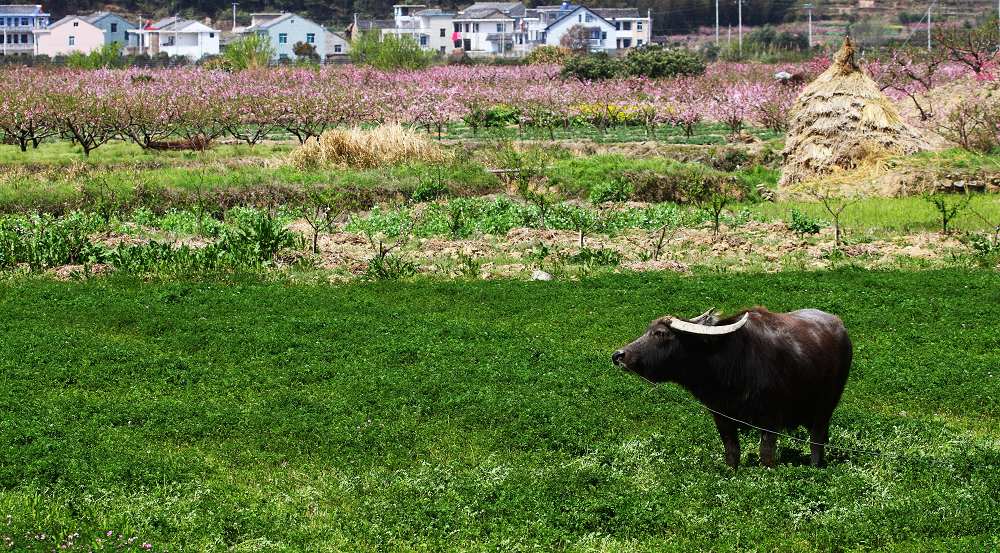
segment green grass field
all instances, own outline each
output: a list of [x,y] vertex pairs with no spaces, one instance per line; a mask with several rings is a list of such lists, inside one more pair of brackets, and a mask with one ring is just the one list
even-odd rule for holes
[[[1000,276],[995,272],[845,272],[726,276],[614,275],[578,282],[416,282],[313,286],[254,282],[136,282],[111,278],[75,284],[23,278],[0,285],[0,543],[12,550],[51,550],[71,534],[76,548],[150,544],[154,550],[313,551],[403,550],[740,551],[870,550],[919,551],[996,551],[1000,537],[1000,337]],[[882,455],[831,451],[828,469],[809,468],[805,448],[780,439],[780,466],[766,470],[755,461],[751,435],[744,438],[744,467],[735,474],[723,464],[721,445],[708,415],[673,384],[654,388],[610,366],[609,353],[641,332],[648,320],[663,313],[696,314],[714,305],[727,310],[758,303],[779,311],[812,305],[842,315],[855,340],[855,365],[831,432],[834,445],[886,452]]]

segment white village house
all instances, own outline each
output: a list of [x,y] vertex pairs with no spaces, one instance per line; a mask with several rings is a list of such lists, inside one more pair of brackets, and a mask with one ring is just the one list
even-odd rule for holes
[[521,56],[541,45],[558,45],[569,29],[577,25],[587,28],[590,33],[590,51],[612,52],[650,44],[652,28],[651,15],[642,16],[637,8],[593,8],[567,3],[527,8],[521,2],[478,2],[456,12],[433,8],[418,4],[395,4],[393,20],[370,20],[356,21],[347,31],[353,40],[360,32],[377,31],[383,35],[409,36],[423,48],[445,54],[457,48],[472,56],[500,55]]
[[[251,25],[247,27],[236,27],[233,32],[240,35],[254,33],[267,37],[275,51],[274,60],[288,60],[295,59],[294,49],[296,44],[301,43],[311,45],[321,60],[334,52],[328,51],[328,45],[331,41],[328,37],[329,31],[324,27],[310,20],[293,13],[253,13],[251,17]],[[334,39],[333,46],[337,45]]]
[[138,52],[152,56],[156,56],[162,53],[172,56],[183,56],[193,60],[198,60],[204,57],[218,55],[220,50],[220,39],[221,31],[210,27],[200,22],[174,17],[169,17],[146,25],[141,29],[130,30],[129,33],[138,35],[139,39]]

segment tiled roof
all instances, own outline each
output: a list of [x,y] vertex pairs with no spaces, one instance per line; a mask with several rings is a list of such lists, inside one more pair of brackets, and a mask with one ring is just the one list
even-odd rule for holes
[[5,15],[9,14],[14,15],[41,15],[43,14],[41,5],[36,5],[21,4],[17,5],[0,5],[0,13]]
[[294,16],[294,14],[290,13],[285,13],[275,17],[267,20],[259,24],[250,26],[245,29],[246,31],[265,30],[269,28]]
[[426,16],[449,15],[453,15],[456,13],[454,11],[444,10],[436,8],[432,8],[430,9],[426,9],[415,12],[414,15],[421,16]]
[[365,31],[375,29],[395,28],[395,20],[359,19],[357,26],[358,30]]
[[637,18],[642,17],[638,9],[639,8],[632,8],[590,8],[594,13],[606,19],[621,18]]
[[491,20],[506,20],[511,18],[507,15],[497,9],[489,8],[478,8],[476,9],[466,9],[457,16],[456,19],[468,19]]

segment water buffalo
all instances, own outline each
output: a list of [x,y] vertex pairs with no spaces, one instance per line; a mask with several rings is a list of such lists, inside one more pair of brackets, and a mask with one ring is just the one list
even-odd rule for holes
[[613,354],[612,362],[653,382],[675,382],[686,389],[711,410],[725,449],[726,463],[734,469],[738,466],[740,455],[738,431],[749,427],[725,415],[770,431],[761,431],[760,457],[763,466],[774,466],[776,433],[802,426],[809,430],[811,438],[811,465],[821,467],[832,414],[843,392],[852,360],[852,345],[842,321],[836,316],[812,308],[785,313],[772,313],[762,307],[757,307],[720,320],[713,309],[694,319],[685,320],[668,316],[652,321],[643,335]]

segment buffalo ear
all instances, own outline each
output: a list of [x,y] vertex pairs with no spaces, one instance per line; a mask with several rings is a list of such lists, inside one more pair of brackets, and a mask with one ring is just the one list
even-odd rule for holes
[[690,322],[701,325],[708,326],[714,326],[719,321],[719,313],[716,308],[713,307],[701,315],[692,319],[689,319]]

